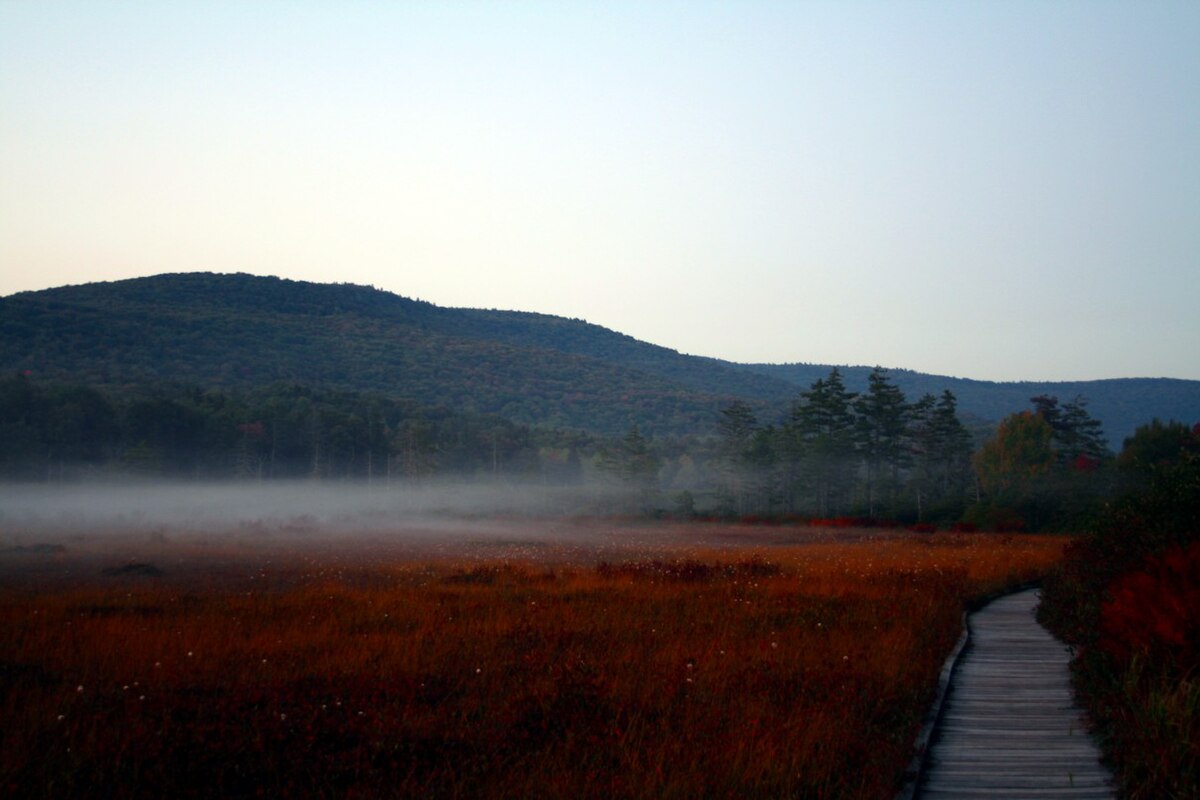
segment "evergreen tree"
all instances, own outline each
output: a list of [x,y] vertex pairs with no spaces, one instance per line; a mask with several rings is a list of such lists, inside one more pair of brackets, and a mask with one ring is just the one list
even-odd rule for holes
[[923,519],[927,509],[939,510],[946,515],[955,515],[962,510],[966,488],[972,477],[971,468],[972,443],[970,434],[957,416],[957,400],[951,391],[945,390],[937,400],[931,395],[926,395],[911,408],[916,422],[913,435],[915,444],[914,453],[916,461],[913,473],[919,519]]
[[1060,406],[1056,396],[1041,395],[1031,398],[1037,415],[1049,425],[1053,432],[1053,438],[1059,464],[1071,466],[1078,463],[1081,457],[1096,462],[1106,458],[1109,453],[1100,422],[1091,417],[1086,409],[1087,401],[1083,396],[1077,396],[1070,403]]
[[1109,452],[1100,421],[1093,418],[1086,410],[1087,400],[1082,396],[1077,396],[1073,401],[1063,406],[1063,434],[1057,439],[1060,450],[1067,464],[1076,464],[1081,457],[1097,462],[1108,457]]
[[835,366],[827,379],[818,379],[809,390],[801,394],[801,401],[794,406],[788,422],[790,456],[798,462],[798,478],[807,491],[813,510],[824,517],[848,509],[856,469],[854,395],[846,389],[839,370]]
[[775,513],[784,501],[786,489],[785,474],[782,470],[780,457],[782,437],[780,430],[773,426],[767,426],[757,430],[750,444],[746,459],[749,466],[751,477],[750,490],[755,502],[754,510],[761,510],[768,514]]
[[911,411],[901,390],[890,382],[885,369],[877,366],[869,375],[867,392],[857,397],[853,405],[856,415],[857,442],[865,467],[865,487],[868,515],[874,517],[877,509],[877,495],[882,497],[890,508],[894,510],[901,469],[907,466],[909,451],[907,444],[908,424]]
[[614,476],[626,487],[635,492],[642,510],[651,511],[658,497],[660,461],[650,444],[635,423],[617,445],[604,451],[599,465],[600,469]]
[[1034,406],[1034,413],[1043,419],[1057,435],[1063,428],[1062,412],[1058,405],[1058,397],[1051,395],[1040,395],[1029,399]]
[[908,481],[916,505],[917,521],[924,521],[925,511],[929,504],[937,469],[937,449],[932,416],[936,401],[932,394],[926,393],[909,407],[910,425],[909,440],[913,465],[908,477]]

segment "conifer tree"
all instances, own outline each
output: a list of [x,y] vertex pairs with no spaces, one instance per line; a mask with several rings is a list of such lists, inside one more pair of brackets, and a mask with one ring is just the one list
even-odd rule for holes
[[791,456],[798,461],[798,477],[807,488],[815,511],[824,517],[847,508],[856,468],[854,394],[846,389],[839,370],[835,366],[827,379],[817,379],[794,407],[788,421]]
[[940,504],[952,503],[956,505],[962,502],[964,491],[971,478],[972,443],[970,434],[957,416],[957,402],[953,393],[945,389],[932,410],[930,421],[930,441],[932,453],[931,475],[933,479],[934,501]]
[[1087,401],[1083,396],[1078,396],[1073,400],[1063,406],[1063,423],[1064,431],[1057,442],[1067,464],[1074,464],[1081,456],[1098,462],[1109,455],[1107,443],[1102,431],[1102,424],[1090,415],[1086,409]]
[[853,407],[856,413],[856,426],[857,442],[865,467],[865,491],[869,516],[875,516],[877,508],[877,495],[881,496],[893,507],[901,470],[906,464],[909,451],[907,444],[908,422],[911,411],[901,390],[890,382],[885,369],[877,366],[868,376],[868,391],[856,398]]
[[611,474],[620,480],[622,484],[636,493],[642,510],[649,511],[657,498],[658,490],[658,476],[661,466],[660,460],[635,423],[616,446],[605,451],[599,465],[600,469]]
[[1059,407],[1057,396],[1041,395],[1031,398],[1037,415],[1047,422],[1053,432],[1053,440],[1059,464],[1069,466],[1075,465],[1080,457],[1097,462],[1109,455],[1101,423],[1090,415],[1086,409],[1087,401],[1084,396],[1077,396],[1070,402]]

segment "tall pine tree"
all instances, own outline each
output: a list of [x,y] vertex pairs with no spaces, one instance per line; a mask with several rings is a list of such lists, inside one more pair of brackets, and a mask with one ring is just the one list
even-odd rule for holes
[[856,415],[856,438],[865,468],[865,490],[868,515],[875,517],[881,499],[894,512],[901,470],[907,465],[909,450],[907,446],[908,421],[911,411],[901,390],[890,382],[885,369],[877,366],[869,375],[867,392],[857,397],[853,405]]
[[846,389],[839,370],[835,366],[827,379],[818,379],[793,408],[788,423],[791,456],[797,464],[796,475],[812,510],[822,516],[837,514],[849,508],[856,469],[854,394]]

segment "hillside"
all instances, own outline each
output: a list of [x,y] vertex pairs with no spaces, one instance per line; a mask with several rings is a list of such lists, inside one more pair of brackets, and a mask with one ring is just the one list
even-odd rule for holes
[[[519,422],[613,434],[636,423],[652,435],[712,432],[719,407],[736,397],[750,400],[768,420],[783,412],[798,393],[831,369],[822,365],[742,365],[678,353],[583,321],[533,313],[445,308],[367,287],[342,284],[317,284],[266,277],[188,273],[26,292],[0,298],[0,371],[27,372],[41,380],[83,381],[109,387],[156,382],[235,388],[286,382],[318,387],[381,391],[421,403],[500,415]],[[1029,396],[1052,393],[1065,400],[1084,394],[1115,447],[1138,424],[1153,417],[1200,420],[1200,382],[1160,379],[1113,380],[1076,383],[990,383],[896,370],[891,374],[910,399],[949,388],[959,397],[961,412],[991,421],[1028,406]],[[850,388],[865,386],[866,367],[844,368]]]
[[430,405],[444,405],[469,412],[494,413],[520,422],[609,433],[623,432],[635,421],[651,434],[679,434],[710,429],[720,406],[737,396],[782,405],[794,392],[784,380],[754,374],[714,360],[684,356],[584,322],[537,314],[450,309],[361,286],[316,284],[244,275],[179,274],[22,293],[0,299],[0,371],[29,372],[38,379],[82,381],[104,386],[164,382],[244,388],[283,381],[320,387],[382,391]]

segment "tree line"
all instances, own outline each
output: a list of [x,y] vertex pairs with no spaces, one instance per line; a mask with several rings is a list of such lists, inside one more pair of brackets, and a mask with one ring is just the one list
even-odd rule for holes
[[[913,522],[962,522],[988,529],[1083,529],[1118,487],[1117,458],[1107,445],[1100,422],[1090,415],[1083,396],[1063,402],[1044,394],[1030,399],[1032,408],[1006,416],[989,435],[977,441],[958,416],[956,397],[948,390],[910,402],[879,366],[871,372],[865,392],[848,392],[837,368],[802,392],[785,418],[763,425],[748,404],[738,401],[722,408],[719,424],[719,497],[726,512],[737,515],[795,514],[823,518],[845,516]],[[1149,433],[1138,432],[1125,446],[1137,450]]]
[[62,480],[109,474],[128,474],[177,478],[361,478],[416,477],[448,473],[525,473],[539,469],[538,451],[529,428],[495,416],[465,414],[378,394],[280,385],[246,391],[163,386],[134,387],[124,392],[103,391],[86,385],[40,385],[21,375],[0,380],[0,475],[11,479]]
[[786,415],[764,423],[752,405],[737,399],[714,411],[714,427],[685,437],[650,437],[633,424],[624,437],[602,438],[574,432],[531,427],[497,416],[468,413],[377,393],[312,388],[288,384],[241,390],[155,384],[109,389],[77,384],[38,384],[22,374],[0,379],[0,478],[30,480],[66,480],[105,475],[138,475],[177,478],[238,478],[405,479],[447,474],[531,478],[554,484],[573,484],[592,478],[627,488],[631,511],[729,517],[841,517],[933,523],[967,522],[983,529],[1085,529],[1130,473],[1119,465],[1155,452],[1157,422],[1139,430],[1115,456],[1082,397],[1063,402],[1052,396],[1031,397],[1031,408],[1008,415],[986,436],[973,436],[960,418],[952,391],[909,401],[881,367],[871,372],[865,392],[850,392],[836,368],[801,392]]
[[762,424],[749,404],[737,400],[722,408],[718,427],[721,499],[729,511],[738,515],[791,513],[820,517],[848,515],[920,519],[961,515],[973,487],[971,435],[958,417],[955,396],[947,390],[939,397],[926,395],[910,403],[882,367],[871,371],[866,392],[849,392],[837,367],[827,377],[816,380],[794,403],[789,413],[776,423]]

